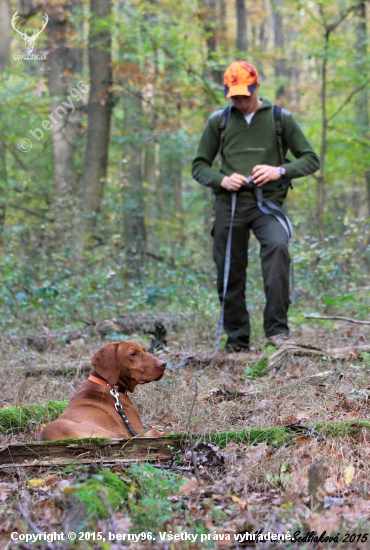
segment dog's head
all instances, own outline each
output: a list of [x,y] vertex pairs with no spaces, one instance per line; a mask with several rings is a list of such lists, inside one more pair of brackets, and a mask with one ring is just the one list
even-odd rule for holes
[[119,384],[125,387],[132,393],[136,385],[147,383],[161,379],[165,369],[166,363],[147,353],[145,347],[133,341],[122,341],[109,343],[95,353],[92,358],[92,363],[96,371],[111,385]]

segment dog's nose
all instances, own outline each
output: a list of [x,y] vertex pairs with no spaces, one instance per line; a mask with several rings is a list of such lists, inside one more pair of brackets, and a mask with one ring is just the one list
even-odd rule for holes
[[164,370],[166,367],[166,362],[164,361],[158,361],[158,366]]

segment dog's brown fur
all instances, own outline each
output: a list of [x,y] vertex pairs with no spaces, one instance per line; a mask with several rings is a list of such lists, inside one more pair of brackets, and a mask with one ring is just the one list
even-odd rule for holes
[[[102,437],[117,438],[133,436],[114,407],[115,401],[109,389],[87,379],[72,397],[67,407],[60,417],[46,426],[41,433],[40,440],[52,440],[68,438],[79,438]],[[102,378],[111,385],[120,385],[132,393],[137,384],[148,383],[162,378],[166,363],[147,353],[144,347],[132,341],[109,343],[95,353],[92,359],[93,370],[91,374]],[[159,434],[152,431],[142,434],[143,428],[139,415],[133,404],[127,395],[120,392],[120,402],[131,425],[139,434],[148,436]]]

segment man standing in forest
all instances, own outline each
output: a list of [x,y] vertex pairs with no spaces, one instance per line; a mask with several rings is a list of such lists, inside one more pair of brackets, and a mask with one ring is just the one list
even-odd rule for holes
[[[284,109],[281,114],[283,153],[279,145],[272,105],[268,100],[258,97],[259,82],[257,69],[249,63],[237,60],[229,66],[224,74],[225,96],[231,99],[232,104],[228,111],[216,111],[210,117],[203,132],[192,166],[192,175],[196,181],[214,190],[215,223],[212,233],[214,238],[213,257],[218,270],[217,285],[220,302],[223,303],[224,270],[228,235],[232,213],[231,199],[232,193],[238,193],[232,227],[231,256],[227,288],[223,306],[224,316],[223,325],[228,337],[225,350],[231,352],[245,351],[249,350],[250,325],[245,296],[249,233],[251,229],[260,243],[260,254],[266,301],[264,312],[264,328],[267,339],[266,345],[280,346],[290,343],[288,322],[290,261],[288,249],[289,236],[286,229],[273,213],[265,210],[260,201],[256,202],[257,190],[262,190],[264,200],[268,199],[276,206],[281,207],[291,179],[305,176],[314,172],[319,168],[319,159],[292,115]],[[218,172],[211,166],[219,151],[221,158],[221,167]],[[282,158],[288,148],[296,159],[288,164]]]

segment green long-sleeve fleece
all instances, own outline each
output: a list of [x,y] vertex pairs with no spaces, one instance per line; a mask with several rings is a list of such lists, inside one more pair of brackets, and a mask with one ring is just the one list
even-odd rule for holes
[[[216,197],[230,201],[230,193],[220,186],[224,175],[229,176],[235,172],[247,176],[251,175],[252,170],[256,164],[266,164],[274,166],[280,166],[281,162],[277,137],[272,114],[272,104],[267,100],[262,98],[262,104],[248,124],[240,111],[233,107],[224,134],[221,155],[221,167],[218,171],[212,167],[213,162],[218,153],[220,146],[220,138],[219,121],[222,111],[217,111],[212,114],[205,127],[192,166],[192,175],[195,180],[204,185],[212,188]],[[290,150],[296,159],[291,162],[282,164],[286,169],[288,179],[298,178],[315,172],[319,167],[319,158],[309,143],[292,115],[284,109],[282,113],[283,129],[283,140],[286,150]],[[287,193],[281,179],[267,183],[263,187],[263,196],[271,200],[282,201]],[[238,202],[255,203],[252,184],[246,184],[238,197]]]

